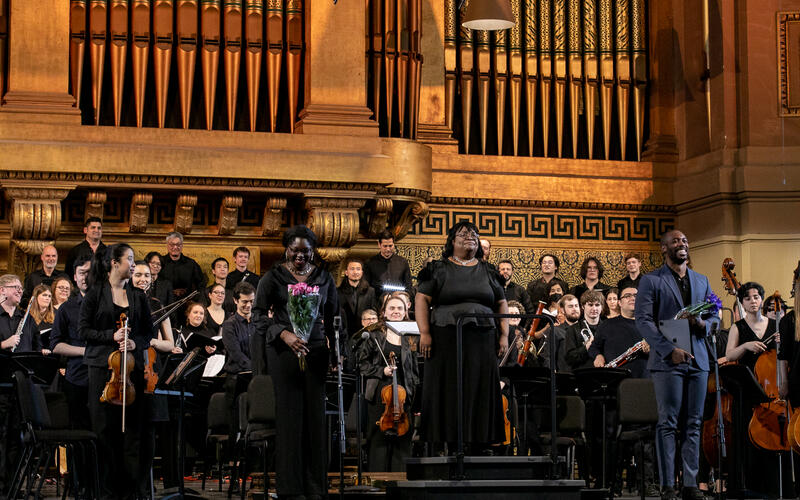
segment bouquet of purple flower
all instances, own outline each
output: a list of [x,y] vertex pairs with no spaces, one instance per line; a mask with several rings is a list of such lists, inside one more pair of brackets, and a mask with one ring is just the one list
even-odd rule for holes
[[[308,341],[316,319],[318,314],[319,302],[320,299],[318,286],[310,286],[302,282],[293,285],[289,283],[288,288],[289,295],[288,300],[288,310],[290,321],[294,330],[294,334],[304,342]],[[305,371],[306,365],[305,356],[298,354],[299,362],[301,371]]]
[[712,292],[710,292],[706,297],[704,301],[684,307],[674,317],[675,320],[682,319],[687,319],[693,316],[699,316],[710,317],[716,315],[722,307],[722,303],[719,297]]

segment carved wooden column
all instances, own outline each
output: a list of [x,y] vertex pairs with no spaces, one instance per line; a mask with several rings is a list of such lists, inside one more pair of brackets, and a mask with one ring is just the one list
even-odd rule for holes
[[304,109],[300,112],[296,126],[295,133],[375,136],[379,133],[377,121],[371,120],[372,112],[367,106],[364,47],[366,32],[365,28],[366,2],[344,1],[335,4],[330,0],[307,2],[305,12],[305,40]]
[[153,198],[152,193],[146,192],[140,192],[134,194],[132,198],[130,213],[129,231],[133,233],[146,233],[149,217],[149,211]]
[[318,240],[318,251],[321,257],[329,263],[335,263],[343,259],[347,253],[347,249],[357,241],[359,234],[359,217],[358,210],[365,204],[364,199],[318,198],[306,198],[305,207],[308,211],[306,225],[315,232]]
[[184,235],[188,234],[192,231],[194,209],[197,203],[197,196],[186,194],[178,197],[176,205],[175,216],[174,230]]
[[262,236],[277,236],[281,234],[281,227],[283,219],[283,212],[286,208],[288,199],[279,197],[272,197],[267,200],[265,208],[262,226]]
[[396,241],[398,241],[405,237],[416,222],[428,216],[429,210],[427,203],[420,201],[415,201],[408,204],[392,229]]
[[102,191],[92,191],[87,194],[85,207],[84,220],[88,219],[90,217],[95,217],[103,219],[104,211],[104,207],[107,197],[107,193]]
[[8,4],[8,46],[7,91],[0,104],[0,112],[15,113],[11,115],[0,114],[0,119],[10,120],[41,121],[80,124],[80,110],[74,106],[76,100],[69,94],[70,70],[69,66],[70,34],[69,2],[48,2],[45,11],[41,2],[31,1],[13,1]]
[[61,202],[76,185],[58,184],[51,183],[44,187],[32,185],[32,183],[8,180],[1,183],[7,199],[11,200],[11,237],[9,245],[8,267],[10,272],[23,276],[33,270],[37,258],[44,246],[53,244],[59,234],[61,222]]
[[220,211],[218,226],[218,235],[231,235],[235,233],[238,225],[238,213],[243,201],[241,196],[225,196],[222,201]]

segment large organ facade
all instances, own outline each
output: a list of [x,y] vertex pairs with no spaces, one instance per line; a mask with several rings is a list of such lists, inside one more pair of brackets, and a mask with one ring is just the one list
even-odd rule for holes
[[388,228],[416,272],[425,257],[438,254],[448,225],[467,217],[494,243],[493,259],[510,258],[519,268],[518,282],[527,283],[542,251],[556,251],[571,282],[584,256],[597,254],[606,265],[609,283],[621,277],[621,257],[630,250],[642,254],[646,270],[659,265],[658,235],[670,227],[681,227],[693,243],[693,266],[715,279],[723,257],[735,257],[739,275],[785,291],[800,253],[799,119],[792,111],[798,54],[793,45],[800,1],[708,2],[708,30],[703,31],[703,2],[627,0],[511,0],[518,25],[504,33],[473,32],[460,28],[460,13],[454,0],[241,0],[60,0],[43,9],[39,2],[0,0],[0,235],[0,268],[25,274],[35,266],[42,246],[53,241],[62,253],[82,239],[82,221],[91,214],[103,218],[106,241],[129,241],[139,254],[164,249],[164,233],[175,229],[187,234],[186,252],[205,264],[242,243],[252,248],[259,271],[279,257],[281,230],[294,223],[309,223],[321,239],[321,255],[332,267],[349,255],[367,256],[375,251],[374,235]]

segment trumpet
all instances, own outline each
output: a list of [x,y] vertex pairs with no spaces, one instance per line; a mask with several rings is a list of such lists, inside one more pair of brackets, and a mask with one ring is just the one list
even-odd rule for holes
[[580,333],[583,339],[584,344],[593,340],[594,336],[589,325],[588,324],[585,320],[583,320],[584,328],[580,329]]

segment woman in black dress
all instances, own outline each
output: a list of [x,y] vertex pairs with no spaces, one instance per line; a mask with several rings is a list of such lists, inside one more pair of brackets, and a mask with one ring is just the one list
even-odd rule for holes
[[[434,443],[457,442],[457,423],[460,416],[457,411],[456,328],[456,321],[461,313],[507,313],[507,305],[499,276],[484,262],[477,227],[470,222],[462,221],[450,228],[441,260],[431,262],[419,275],[419,284],[416,299],[416,319],[420,332],[419,352],[427,358],[423,382],[421,434],[424,440]],[[504,424],[497,356],[502,356],[508,346],[508,324],[506,319],[498,320],[499,332],[493,319],[468,319],[463,322],[463,362],[464,442],[472,443],[473,451],[483,451],[489,444],[504,442]]]
[[230,317],[233,313],[225,309],[223,306],[226,299],[226,288],[220,284],[216,283],[207,288],[208,302],[204,316],[205,323],[209,330],[213,332],[213,336],[221,335],[221,326],[224,321]]
[[[334,317],[338,312],[338,296],[334,281],[330,274],[313,263],[317,239],[314,233],[305,226],[294,226],[284,233],[285,258],[264,275],[259,283],[254,306],[257,324],[257,335],[263,335],[267,346],[268,368],[273,380],[276,398],[276,483],[279,496],[285,498],[319,499],[327,495],[327,434],[325,420],[325,382],[330,361],[329,343],[335,342]],[[319,287],[318,314],[307,343],[295,335],[288,313],[288,285],[294,285],[301,282]],[[304,371],[300,370],[299,356],[306,356],[306,367]],[[270,307],[274,313],[273,320],[268,319]]]
[[[101,485],[107,493],[117,498],[149,498],[150,465],[153,455],[153,429],[151,418],[150,398],[144,397],[143,352],[157,336],[151,320],[151,311],[149,302],[143,291],[127,284],[132,275],[134,259],[133,251],[128,244],[119,243],[95,253],[91,271],[90,286],[82,302],[79,323],[80,336],[86,343],[84,361],[88,368],[88,397],[92,429],[98,436],[98,445]],[[114,350],[122,350],[125,332],[118,324],[122,312],[128,317],[128,350],[133,354],[135,362],[131,377],[136,393],[135,401],[126,407],[126,427],[124,435],[121,431],[121,406],[99,401],[111,373],[108,369],[108,357]]]
[[[371,334],[371,338],[362,342],[358,357],[361,374],[366,378],[365,398],[368,402],[368,427],[366,432],[368,452],[369,472],[388,471],[405,471],[405,459],[410,457],[413,429],[410,425],[407,433],[401,436],[381,431],[379,423],[385,408],[381,395],[383,388],[392,385],[392,371],[385,361],[389,359],[391,353],[395,353],[396,365],[397,383],[406,390],[405,412],[413,422],[410,412],[419,377],[416,353],[412,352],[407,336],[401,336],[385,326]],[[383,306],[381,315],[385,321],[408,321],[407,305],[403,297],[388,297]]]
[[[730,327],[725,357],[730,361],[737,361],[753,370],[761,354],[775,348],[776,344],[773,337],[777,326],[775,321],[762,315],[762,308],[764,289],[759,283],[747,282],[742,285],[737,293],[746,315]],[[746,441],[742,447],[745,470],[748,472],[744,482],[748,490],[760,493],[767,497],[777,497],[779,486],[777,453],[760,449],[750,442],[748,428],[752,412],[751,408],[746,408],[741,423],[743,427],[737,430],[735,436]],[[784,494],[791,488],[791,470],[789,466],[789,457],[785,456],[783,460]]]

